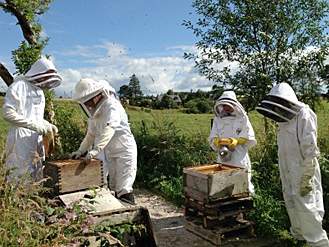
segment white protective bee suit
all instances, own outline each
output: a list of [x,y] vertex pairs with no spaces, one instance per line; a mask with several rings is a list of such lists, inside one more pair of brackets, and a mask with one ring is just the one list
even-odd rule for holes
[[[229,160],[225,159],[218,155],[217,162],[226,165],[244,168],[248,170],[249,191],[252,195],[254,192],[254,187],[251,182],[251,164],[248,152],[248,147],[256,145],[256,141],[254,131],[247,115],[242,106],[238,101],[234,92],[235,91],[225,91],[216,102],[214,108],[215,116],[210,134],[208,138],[209,145],[216,151],[219,151],[220,145],[214,143],[217,138],[222,139],[228,139],[236,141],[237,144],[231,150],[232,156]],[[229,116],[223,108],[224,104],[233,108],[233,111]],[[244,140],[243,143],[239,143],[239,140]]]
[[292,88],[286,83],[281,83],[274,86],[268,95],[256,109],[262,114],[278,122],[278,131],[277,135],[278,149],[278,159],[284,199],[286,208],[290,218],[291,226],[290,230],[293,236],[299,240],[306,240],[310,246],[325,247],[329,246],[327,234],[322,227],[322,221],[324,214],[323,198],[320,169],[317,158],[320,154],[317,144],[317,118],[315,113],[305,104],[299,102]]
[[57,132],[57,127],[44,120],[45,97],[43,91],[60,85],[62,80],[52,62],[45,58],[41,58],[34,63],[28,72],[24,75],[17,76],[7,90],[4,104],[2,108],[2,115],[4,119],[10,123],[6,148],[6,159],[5,163],[8,169],[12,170],[12,173],[6,178],[10,180],[14,178],[20,180],[19,175],[27,174],[31,175],[33,179],[37,181],[43,178],[43,169],[44,152],[42,136],[50,132]]
[[[137,146],[129,124],[127,115],[122,105],[116,97],[115,91],[106,80],[95,81],[89,78],[80,80],[76,85],[75,90],[72,98],[76,100],[81,105],[88,117],[88,131],[78,150],[72,153],[71,157],[77,158],[87,151],[95,143],[94,147],[87,153],[86,158],[87,164],[94,157],[102,157],[104,162],[104,183],[107,184],[107,177],[109,174],[110,182],[109,186],[111,190],[115,191],[117,197],[121,198],[127,195],[132,195],[133,191],[133,185],[136,177],[137,165]],[[95,96],[102,98],[94,108],[87,105],[86,101],[95,100]]]

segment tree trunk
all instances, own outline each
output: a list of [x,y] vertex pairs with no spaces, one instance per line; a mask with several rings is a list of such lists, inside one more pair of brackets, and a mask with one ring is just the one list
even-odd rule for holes
[[8,87],[11,83],[12,85],[13,79],[13,77],[9,72],[5,66],[1,63],[0,64],[0,76],[6,84]]

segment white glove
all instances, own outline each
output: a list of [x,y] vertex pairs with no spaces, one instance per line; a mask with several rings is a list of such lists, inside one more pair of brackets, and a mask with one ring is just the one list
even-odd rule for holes
[[309,159],[307,158],[303,161],[302,168],[302,172],[300,190],[300,194],[303,198],[305,196],[312,190],[313,186],[313,176],[315,175],[316,167],[317,162],[313,159]]
[[46,135],[48,131],[47,125],[46,127],[44,124],[36,123],[31,123],[29,127],[29,129],[30,129],[37,132],[40,135]]
[[85,158],[86,165],[87,164],[89,164],[94,157],[98,155],[99,152],[96,150],[92,150],[88,152]]
[[45,126],[46,126],[47,130],[47,132],[51,132],[58,133],[58,128],[54,125],[45,120],[43,121]]
[[78,150],[76,151],[71,153],[69,156],[70,159],[78,159],[83,153]]
[[85,137],[80,145],[80,146],[78,150],[74,152],[69,155],[69,158],[74,159],[78,159],[82,154],[86,152],[93,143],[95,138],[91,135],[88,132]]

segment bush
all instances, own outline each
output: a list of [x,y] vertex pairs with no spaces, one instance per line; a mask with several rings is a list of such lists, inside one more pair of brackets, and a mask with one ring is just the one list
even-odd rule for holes
[[153,122],[153,125],[149,127],[143,120],[139,131],[135,131],[134,135],[138,146],[138,158],[137,181],[149,187],[156,188],[160,191],[166,194],[166,196],[174,200],[179,201],[183,190],[182,180],[183,168],[200,164],[204,164],[213,161],[215,157],[213,152],[209,152],[210,148],[203,133],[199,133],[194,136],[190,136],[180,135],[173,123],[162,120],[164,121]]
[[55,154],[53,158],[56,159],[60,157],[64,158],[68,157],[68,154],[78,149],[87,131],[87,127],[86,122],[87,118],[79,107],[77,107],[77,104],[70,101],[64,101],[60,104],[56,104],[54,108],[56,117],[56,125],[58,128],[58,133],[61,147],[57,146],[55,149]]

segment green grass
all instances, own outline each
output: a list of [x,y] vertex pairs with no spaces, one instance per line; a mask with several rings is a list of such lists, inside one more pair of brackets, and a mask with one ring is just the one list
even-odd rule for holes
[[205,133],[210,133],[211,127],[211,119],[215,116],[212,114],[187,114],[183,113],[179,110],[152,110],[143,108],[135,107],[127,107],[126,109],[129,119],[133,133],[138,128],[140,128],[143,120],[148,127],[152,127],[153,123],[160,125],[164,122],[172,123],[181,135],[193,135],[200,132]]
[[[175,129],[179,131],[179,134],[186,135],[193,135],[199,133],[209,134],[211,129],[211,120],[215,116],[212,114],[187,114],[183,113],[179,110],[153,110],[146,108],[127,106],[126,109],[129,119],[131,125],[132,131],[139,131],[143,121],[150,130],[154,125],[159,126],[164,122],[169,123],[173,123]],[[329,130],[329,126],[328,122],[329,116],[329,103],[326,101],[322,101],[322,108],[317,112],[318,122],[318,145],[322,153],[323,152],[328,153],[329,147],[329,140],[328,136]],[[76,108],[72,116],[72,121],[81,122],[86,122],[87,119],[77,103],[68,99],[55,99],[54,102],[55,106]],[[255,132],[256,139],[260,144],[264,139],[264,121],[262,116],[255,111],[251,111],[249,114],[249,118]],[[0,117],[0,137],[2,143],[6,138],[9,124]],[[4,101],[4,97],[0,97],[0,106],[2,106]],[[254,150],[262,152],[255,147]],[[2,108],[0,108],[0,114],[2,114]],[[154,132],[158,130],[158,128],[154,128]]]

